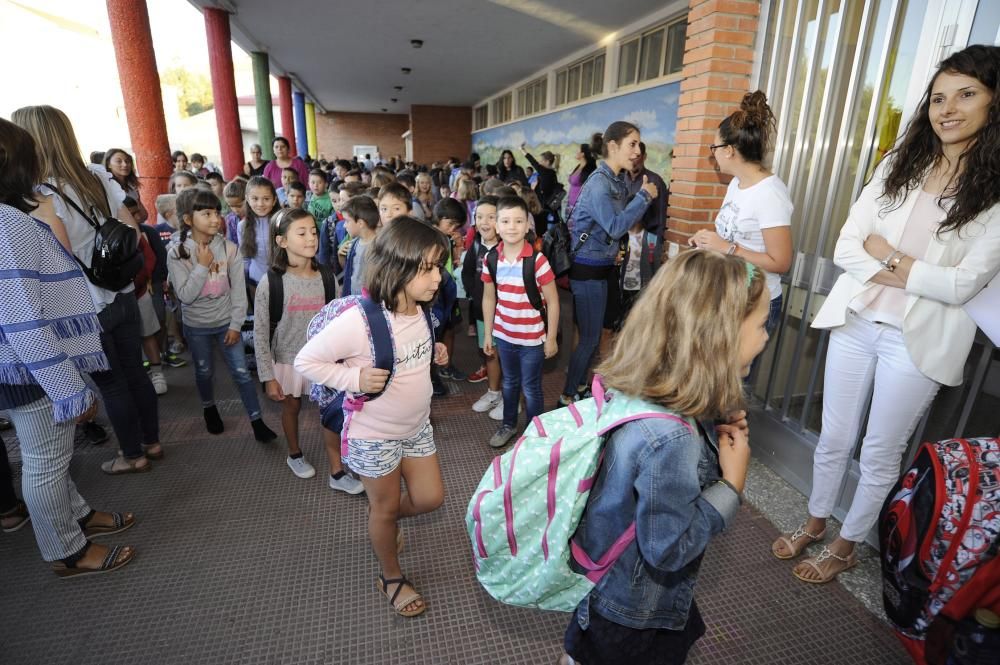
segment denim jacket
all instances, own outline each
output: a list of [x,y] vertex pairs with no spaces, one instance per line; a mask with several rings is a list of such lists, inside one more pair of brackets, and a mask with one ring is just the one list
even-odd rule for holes
[[727,485],[721,482],[714,424],[707,424],[693,435],[686,426],[676,421],[649,419],[630,422],[613,432],[606,446],[604,461],[574,539],[596,562],[634,520],[637,537],[576,610],[581,628],[587,629],[591,610],[612,621],[636,629],[682,629],[686,623],[701,560],[710,539],[732,523],[739,506],[739,496]]
[[571,236],[571,246],[574,262],[594,266],[614,266],[619,249],[618,242],[643,215],[651,202],[651,197],[642,189],[630,201],[628,188],[623,177],[615,175],[605,161],[601,163],[584,184],[577,201],[569,225]]

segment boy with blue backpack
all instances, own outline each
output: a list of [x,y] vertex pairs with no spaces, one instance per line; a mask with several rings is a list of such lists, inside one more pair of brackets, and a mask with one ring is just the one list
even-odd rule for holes
[[486,270],[482,271],[484,328],[483,352],[488,356],[498,352],[503,376],[503,392],[504,414],[502,425],[489,441],[491,447],[502,448],[515,436],[521,391],[525,394],[527,419],[529,423],[543,410],[541,384],[543,360],[555,356],[558,350],[559,301],[554,274],[545,256],[536,252],[525,239],[530,227],[527,204],[517,196],[503,196],[496,203],[496,229],[501,242],[486,257]]

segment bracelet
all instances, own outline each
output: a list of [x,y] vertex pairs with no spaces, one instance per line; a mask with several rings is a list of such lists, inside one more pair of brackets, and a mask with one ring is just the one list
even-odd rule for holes
[[898,268],[902,260],[907,256],[901,251],[896,253],[899,255],[891,262],[892,265],[891,270],[894,271]]
[[726,486],[733,491],[737,496],[741,506],[743,502],[743,497],[742,493],[738,491],[732,483],[728,481],[721,477],[716,483],[722,484]]
[[729,248],[726,253],[726,254],[730,256],[734,256],[738,246],[737,245],[736,243],[731,243],[730,247]]
[[903,254],[897,250],[894,250],[892,253],[879,262],[883,269],[890,272],[894,272],[897,264],[893,264],[891,263],[894,257],[898,254]]

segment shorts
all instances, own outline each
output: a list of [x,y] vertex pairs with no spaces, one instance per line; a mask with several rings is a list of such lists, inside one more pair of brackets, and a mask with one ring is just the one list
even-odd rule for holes
[[348,455],[345,461],[352,470],[364,477],[377,478],[391,474],[400,464],[403,457],[417,458],[433,456],[436,452],[432,427],[429,420],[416,435],[406,439],[384,440],[348,439]]
[[606,665],[632,665],[638,663],[653,665],[683,665],[692,646],[707,630],[696,604],[692,601],[685,626],[678,630],[656,629],[633,629],[604,618],[591,607],[589,613],[589,625],[586,631],[579,626],[579,608],[574,612],[564,637],[564,650],[575,660],[582,663],[600,663]]
[[343,432],[344,416],[342,407],[334,405],[328,405],[320,410],[320,418],[322,426],[326,429],[339,435]]
[[136,300],[137,302],[140,315],[141,335],[143,338],[155,335],[160,329],[160,324],[152,300],[149,290]]
[[150,290],[153,307],[160,325],[161,329],[164,327],[166,319],[165,302],[165,297],[162,283],[155,280],[151,283]]
[[[477,337],[479,348],[482,349],[485,341],[485,325],[483,320],[477,320],[476,325]],[[493,340],[495,345],[496,339],[494,335]]]

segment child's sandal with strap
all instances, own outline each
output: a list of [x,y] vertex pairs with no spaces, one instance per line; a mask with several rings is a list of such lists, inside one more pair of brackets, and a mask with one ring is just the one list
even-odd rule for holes
[[[388,599],[393,608],[402,617],[415,617],[426,611],[426,605],[423,601],[422,597],[415,589],[410,581],[404,577],[387,579],[380,574],[377,581],[378,588]],[[406,606],[419,602],[419,608],[407,611]],[[396,590],[390,596],[387,586],[396,584]],[[404,587],[409,587],[410,593],[400,597]]]

